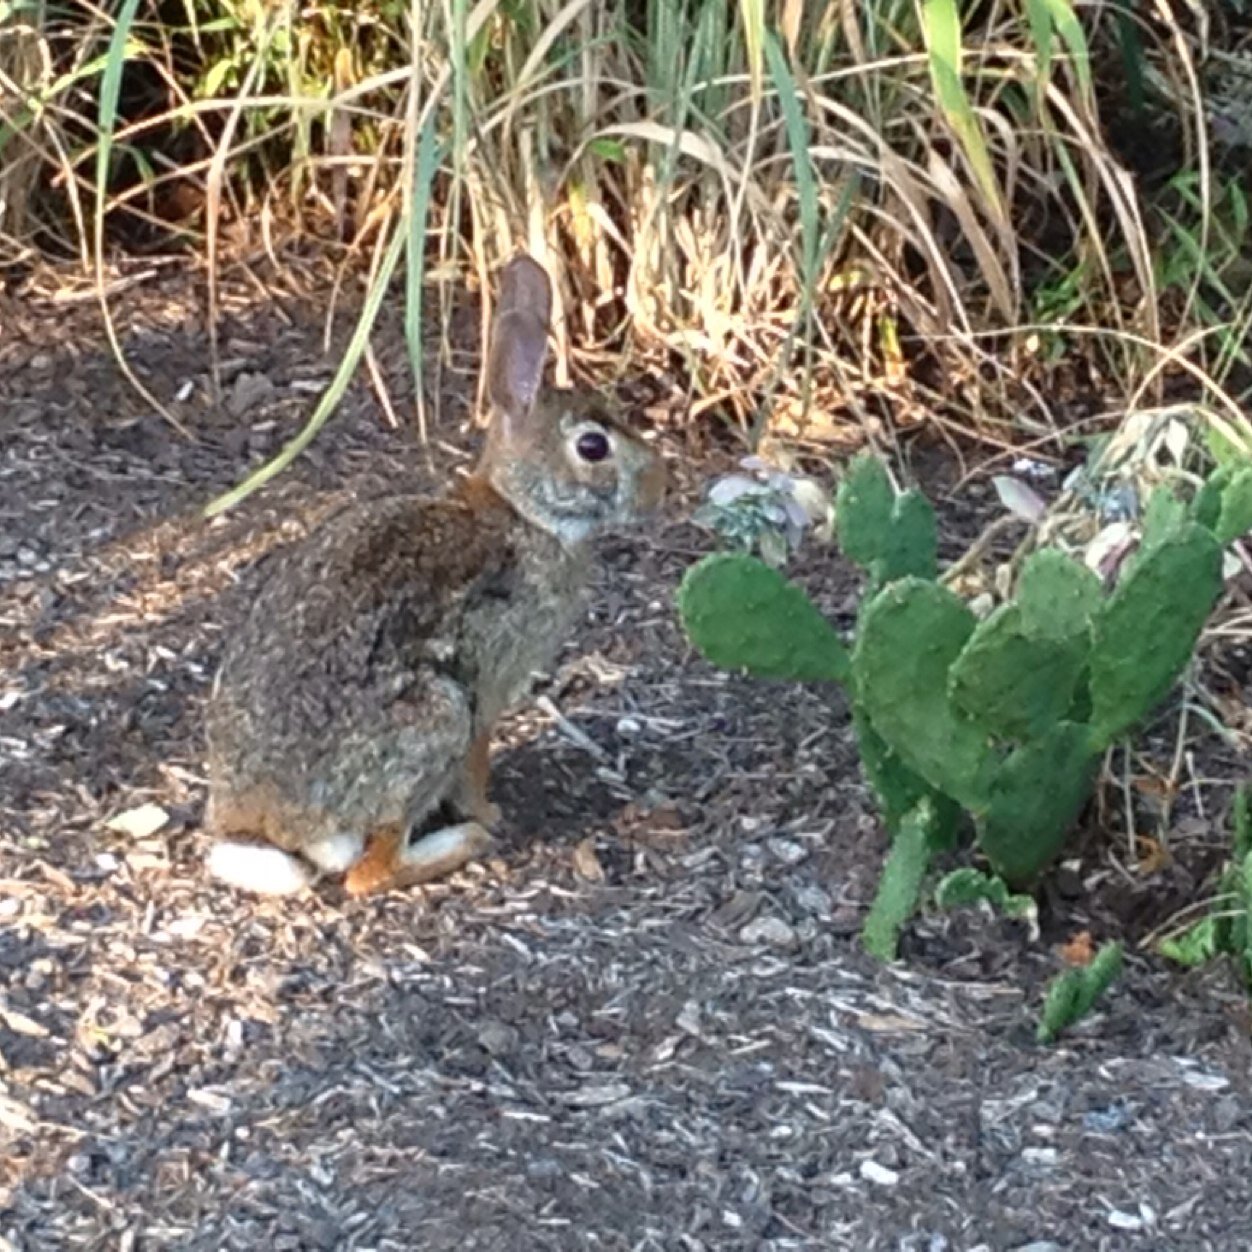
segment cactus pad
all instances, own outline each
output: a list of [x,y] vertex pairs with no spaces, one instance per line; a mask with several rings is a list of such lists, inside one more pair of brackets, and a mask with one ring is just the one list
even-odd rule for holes
[[885,468],[878,459],[862,453],[853,459],[836,493],[836,522],[839,544],[845,555],[868,570],[880,557],[883,538],[890,530],[895,493]]
[[1221,588],[1221,548],[1210,532],[1194,522],[1186,522],[1176,533],[1142,554],[1094,619],[1090,671],[1092,706],[1092,744],[1102,749],[1141,720],[1164,697],[1190,658],[1199,634]]
[[932,580],[937,576],[937,531],[935,515],[929,501],[918,492],[911,490],[897,497],[893,508],[891,526],[886,536],[882,553],[873,570],[876,581],[881,584],[910,575]]
[[877,799],[884,823],[894,836],[899,831],[902,821],[924,799],[929,800],[935,810],[931,829],[933,846],[937,848],[952,846],[960,817],[960,808],[952,800],[936,791],[907,766],[876,732],[864,710],[855,704],[852,713],[862,770]]
[[951,668],[948,691],[954,704],[995,737],[1015,741],[1040,735],[1067,715],[1076,686],[1086,660],[1087,640],[1085,633],[1063,638],[1029,636],[1024,628],[1023,611],[1017,603],[1004,604],[980,623]]
[[1099,755],[1090,748],[1087,726],[1063,721],[1042,737],[1013,751],[995,774],[986,811],[978,819],[978,843],[997,874],[1013,887],[1028,884],[1057,855],[1073,823],[1091,795]]
[[1223,546],[1248,534],[1252,529],[1252,465],[1239,470],[1232,475],[1223,492],[1219,516],[1213,529],[1218,542]]
[[1092,571],[1055,549],[1043,549],[1031,555],[1024,563],[1018,579],[1016,599],[1021,608],[1023,629],[1033,638],[1061,640],[1087,634],[1092,618],[1102,601],[1101,582]]
[[979,811],[985,803],[992,761],[983,732],[948,700],[947,685],[949,669],[975,628],[974,616],[958,596],[937,584],[912,577],[891,584],[870,600],[863,615],[852,665],[857,697],[878,735],[925,781],[971,810]]
[[725,669],[746,670],[761,677],[807,681],[846,681],[849,675],[849,656],[837,633],[806,596],[802,589],[756,558],[743,553],[720,553],[705,557],[687,571],[678,593],[678,607],[689,638],[710,662]]
[[915,910],[922,883],[932,855],[933,843],[931,827],[936,817],[929,800],[923,800],[904,819],[892,845],[873,904],[862,929],[862,941],[867,951],[882,961],[895,960],[900,930]]
[[836,495],[836,523],[840,546],[845,554],[868,571],[875,587],[909,575],[933,580],[937,571],[937,538],[934,511],[924,496],[914,490],[897,495],[880,460],[864,453],[853,459]]

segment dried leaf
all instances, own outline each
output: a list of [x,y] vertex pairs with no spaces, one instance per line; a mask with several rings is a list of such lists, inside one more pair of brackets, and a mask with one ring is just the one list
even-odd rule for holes
[[1138,858],[1138,869],[1143,874],[1155,874],[1165,868],[1170,863],[1171,858],[1167,848],[1158,840],[1149,836],[1137,836],[1135,841]]
[[1094,958],[1096,951],[1092,935],[1089,931],[1084,930],[1076,933],[1059,949],[1062,960],[1068,965],[1078,967],[1089,965]]
[[603,882],[605,878],[605,872],[595,851],[593,837],[586,837],[574,849],[572,858],[575,871],[582,878],[591,882]]
[[157,804],[149,802],[115,816],[105,824],[110,831],[138,839],[145,839],[162,829],[170,820],[168,813]]
[[231,1111],[231,1101],[229,1097],[217,1090],[209,1088],[190,1089],[186,1095],[190,1101],[216,1115],[224,1116]]
[[992,481],[1002,504],[1013,514],[1029,522],[1036,522],[1044,515],[1047,507],[1046,503],[1036,492],[1020,479],[1004,475],[993,476]]

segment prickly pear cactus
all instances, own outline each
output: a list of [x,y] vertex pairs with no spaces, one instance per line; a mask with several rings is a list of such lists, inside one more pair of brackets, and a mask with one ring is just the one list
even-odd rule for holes
[[910,491],[897,495],[880,460],[864,453],[853,460],[836,496],[836,528],[841,548],[846,555],[867,570],[875,587],[908,575],[933,580],[937,573],[937,535],[933,509],[921,493]]
[[1035,635],[1028,630],[1022,607],[1016,603],[1003,604],[979,624],[952,666],[948,681],[949,694],[954,705],[999,740],[1018,741],[1041,735],[1067,715],[1087,657],[1089,642],[1085,631],[1063,638]]
[[1220,511],[1212,529],[1218,542],[1223,546],[1248,534],[1252,529],[1252,467],[1245,467],[1231,475],[1223,491]]
[[891,952],[931,852],[949,842],[965,816],[994,871],[1013,888],[1031,883],[1054,859],[1090,794],[1104,749],[1148,715],[1181,674],[1221,586],[1222,543],[1252,528],[1252,467],[1225,468],[1213,476],[1188,506],[1163,489],[1147,503],[1141,546],[1109,596],[1091,571],[1056,550],[1041,550],[1023,562],[1014,598],[979,622],[961,599],[937,581],[934,511],[916,491],[897,495],[883,467],[868,456],[853,461],[837,493],[836,522],[842,551],[866,569],[870,580],[851,653],[800,588],[759,560],[741,553],[707,557],[687,572],[678,596],[679,608],[691,642],[714,664],[767,677],[842,682],[848,689],[862,767],[893,837],[892,870],[875,914],[870,947]]
[[848,676],[848,652],[838,635],[801,589],[755,557],[738,552],[721,552],[704,558],[689,569],[678,592],[678,608],[689,638],[710,662],[724,669],[745,670],[762,678],[789,678],[796,682],[845,682]]
[[928,828],[935,848],[950,847],[954,840],[961,815],[960,807],[950,798],[929,785],[902,760],[874,729],[866,712],[861,706],[853,704],[852,717],[862,769],[866,779],[875,794],[884,823],[894,837],[899,831],[903,820],[924,800],[930,804],[933,816]]
[[1192,502],[1191,515],[1194,520],[1211,531],[1222,546],[1248,534],[1252,529],[1252,465],[1226,465],[1215,471],[1205,482]]
[[1103,599],[1099,578],[1087,568],[1055,549],[1042,549],[1029,557],[1022,566],[1015,599],[1021,610],[1023,627],[1030,637],[1051,640],[1067,640],[1088,634],[1091,620]]
[[975,617],[959,597],[937,584],[907,577],[888,585],[870,601],[863,613],[853,659],[853,673],[858,700],[877,733],[901,759],[927,783],[975,813],[984,807],[994,763],[984,731],[949,699],[947,687],[948,672],[975,629]]
[[978,845],[996,872],[1012,887],[1030,884],[1060,851],[1072,825],[1091,796],[1100,757],[1090,746],[1088,727],[1061,721],[1040,737],[1011,751],[995,772],[986,809],[976,817]]
[[1141,552],[1124,579],[1094,617],[1089,679],[1092,705],[1092,743],[1098,747],[1107,746],[1142,720],[1168,692],[1192,655],[1198,636],[1222,586],[1221,548],[1211,532],[1195,522],[1183,522],[1174,533]]
[[1053,1043],[1066,1029],[1088,1013],[1121,973],[1123,966],[1123,950],[1120,942],[1111,942],[1102,947],[1088,966],[1074,968],[1057,977],[1050,985],[1037,1030],[1037,1039],[1042,1043]]

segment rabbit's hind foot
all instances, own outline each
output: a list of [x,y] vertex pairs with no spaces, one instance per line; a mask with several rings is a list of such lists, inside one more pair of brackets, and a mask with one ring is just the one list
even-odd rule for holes
[[326,836],[306,845],[299,856],[268,843],[222,839],[213,844],[208,854],[206,867],[210,876],[237,889],[263,895],[279,896],[296,894],[310,886],[323,874],[343,873],[361,857],[365,842],[362,835],[344,832]]
[[306,889],[314,881],[317,872],[313,865],[298,857],[269,844],[221,840],[212,845],[206,859],[206,869],[210,876],[232,887],[257,894],[276,896],[291,895]]
[[483,856],[494,846],[494,840],[483,825],[473,820],[437,829],[409,844],[405,831],[396,825],[382,828],[370,839],[364,855],[348,872],[345,885],[349,895],[361,896],[391,889],[408,887],[438,879]]

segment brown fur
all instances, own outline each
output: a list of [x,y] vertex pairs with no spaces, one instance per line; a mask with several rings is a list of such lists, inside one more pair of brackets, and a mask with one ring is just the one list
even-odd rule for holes
[[[504,273],[500,308],[487,367],[493,419],[479,469],[441,499],[399,497],[348,506],[278,561],[228,645],[208,712],[211,797],[205,824],[214,835],[256,838],[297,854],[322,841],[345,835],[370,842],[351,879],[359,886],[401,880],[404,838],[438,810],[450,809],[490,827],[496,815],[487,795],[491,728],[500,715],[525,694],[532,672],[548,665],[579,612],[592,535],[650,511],[660,501],[665,479],[662,463],[592,397],[572,392],[537,395],[550,298],[545,274],[533,261],[520,257]],[[596,463],[572,451],[587,427],[612,440],[613,455]]]

